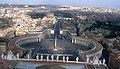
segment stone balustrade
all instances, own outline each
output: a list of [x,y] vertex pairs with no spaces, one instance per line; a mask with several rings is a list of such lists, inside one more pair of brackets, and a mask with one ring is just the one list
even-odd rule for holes
[[[19,54],[14,55],[12,52],[13,51],[9,51],[7,54],[7,55],[2,54],[1,57],[2,59],[9,60],[14,60],[18,61],[16,60],[21,61],[26,61],[39,62],[53,62],[62,63],[60,62],[69,63],[82,64],[87,64],[100,65],[107,65],[105,63],[105,59],[101,60],[97,59],[99,58],[97,56],[94,60],[90,60],[88,56],[87,58],[87,61],[81,62],[83,61],[78,61],[81,59],[78,57],[77,56],[75,61],[71,61],[69,60],[69,56],[60,55],[60,56],[58,55],[44,54],[38,54],[36,55],[36,59],[32,59],[30,58],[30,54],[27,55],[27,58],[21,58],[20,59]],[[61,56],[62,56],[63,57],[62,60],[58,58]],[[56,55],[57,58],[55,58]]]

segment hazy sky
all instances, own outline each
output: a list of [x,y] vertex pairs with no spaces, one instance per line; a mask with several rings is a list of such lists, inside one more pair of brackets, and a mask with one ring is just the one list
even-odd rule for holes
[[3,4],[7,3],[14,4],[46,4],[59,5],[70,5],[83,6],[92,6],[105,7],[115,7],[120,8],[120,0],[0,0],[0,3]]

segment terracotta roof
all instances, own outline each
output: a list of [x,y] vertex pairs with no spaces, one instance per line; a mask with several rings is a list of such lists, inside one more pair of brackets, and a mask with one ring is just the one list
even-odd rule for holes
[[116,60],[120,62],[120,52],[113,52],[115,53],[111,53],[111,56],[116,59]]

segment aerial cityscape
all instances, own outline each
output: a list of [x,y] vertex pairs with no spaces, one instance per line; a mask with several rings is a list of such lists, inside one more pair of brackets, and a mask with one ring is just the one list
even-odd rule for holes
[[[32,3],[32,1],[27,2],[23,0],[17,2],[16,0],[13,3],[11,0],[7,1],[6,0],[2,0],[0,4],[0,69],[119,69],[120,67],[120,10],[119,6],[120,7],[116,1],[116,7],[114,3],[110,5],[110,7],[109,8],[107,3],[103,3],[106,4],[105,6],[100,4],[101,0],[99,4],[102,6],[95,5],[93,6],[94,1],[91,3],[86,2],[88,5],[83,5],[85,2],[77,3],[80,0],[76,0],[76,2],[66,1],[64,2],[68,2],[65,5],[63,0],[54,1],[52,0],[50,2],[46,3],[47,0],[43,1],[39,0],[42,2],[40,3],[36,3],[40,1],[36,0],[37,1]],[[114,1],[109,1],[110,4]],[[97,1],[96,0],[96,4],[98,4]],[[82,5],[77,5],[80,4]]]

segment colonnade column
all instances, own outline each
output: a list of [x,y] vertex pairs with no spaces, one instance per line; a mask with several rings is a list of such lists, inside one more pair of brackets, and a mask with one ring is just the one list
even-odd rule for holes
[[72,39],[72,43],[76,43],[78,41],[76,39]]
[[74,39],[72,39],[72,43],[74,43]]
[[75,41],[74,40],[75,44],[77,42],[76,39],[74,39]]

